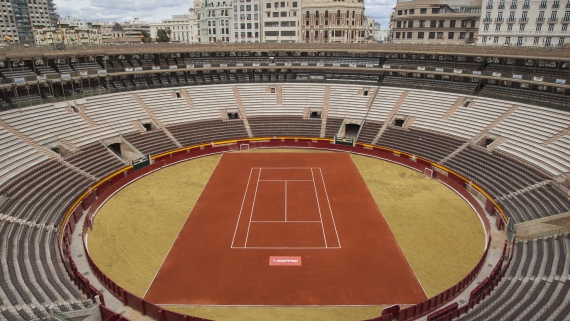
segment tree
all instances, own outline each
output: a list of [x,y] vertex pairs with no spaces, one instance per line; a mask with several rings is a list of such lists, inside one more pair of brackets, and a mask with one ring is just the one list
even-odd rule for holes
[[141,34],[141,41],[145,43],[149,43],[153,40],[152,39],[149,33],[145,31],[142,31]]
[[160,29],[157,31],[156,40],[158,42],[170,42],[170,39],[167,33],[164,29]]

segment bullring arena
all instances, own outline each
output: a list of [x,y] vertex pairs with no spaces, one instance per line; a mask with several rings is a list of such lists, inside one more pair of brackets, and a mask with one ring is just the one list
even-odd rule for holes
[[[1,243],[0,319],[13,320],[458,320],[567,320],[570,314],[569,199],[570,115],[567,80],[569,73],[568,49],[494,49],[456,46],[441,53],[439,46],[329,46],[265,44],[257,46],[143,46],[87,48],[83,51],[42,52],[41,59],[31,50],[4,52],[0,60],[11,62],[2,73],[3,103],[0,113],[0,232]],[[63,64],[74,71],[62,77]]]

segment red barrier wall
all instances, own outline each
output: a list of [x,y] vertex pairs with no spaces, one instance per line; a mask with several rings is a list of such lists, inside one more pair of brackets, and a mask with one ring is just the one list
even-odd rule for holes
[[[137,171],[130,171],[112,177],[99,184],[95,190],[88,194],[82,199],[79,207],[73,211],[71,217],[67,219],[65,228],[70,230],[64,234],[64,239],[70,240],[69,236],[73,233],[77,221],[82,213],[81,208],[89,208],[83,229],[84,234],[91,226],[93,217],[104,202],[123,187],[137,179],[163,167],[198,157],[215,154],[236,149],[237,145],[206,146],[177,151],[156,157],[153,164]],[[412,161],[409,154],[396,152],[379,147],[367,148],[360,144],[355,147],[331,144],[329,140],[293,139],[286,140],[276,139],[271,139],[267,141],[241,141],[237,144],[246,143],[252,148],[268,148],[289,147],[340,150],[370,156],[399,164],[406,167],[422,172],[433,165],[429,161],[421,158]],[[411,320],[432,312],[451,300],[465,289],[473,280],[481,269],[488,250],[489,238],[485,252],[479,263],[469,275],[455,286],[424,302],[401,310],[398,305],[384,309],[381,316],[372,320],[389,320],[393,317],[399,320]],[[86,251],[89,264],[94,274],[107,289],[127,305],[158,320],[203,320],[167,311],[124,290],[103,274],[93,262]],[[473,207],[482,220],[486,231],[490,232],[490,224],[486,219],[484,210],[464,187],[466,182],[460,177],[449,172],[447,176],[434,170],[434,177],[444,183],[466,199]],[[99,295],[103,301],[103,296],[95,289],[89,283],[77,270],[69,254],[67,258],[73,270],[67,272],[74,276],[74,282],[79,283],[82,290],[89,292],[93,295]],[[463,306],[459,311],[466,311]],[[116,318],[112,314],[109,319]],[[69,240],[64,242],[69,246]]]

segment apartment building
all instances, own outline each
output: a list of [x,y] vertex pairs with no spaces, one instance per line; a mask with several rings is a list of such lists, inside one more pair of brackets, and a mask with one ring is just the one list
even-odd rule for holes
[[187,15],[173,15],[171,19],[164,19],[159,23],[150,23],[150,32],[151,38],[156,39],[158,30],[170,30],[170,36],[172,41],[183,43],[194,43],[199,41],[196,39],[197,27],[196,16],[192,7]]
[[57,26],[59,17],[56,11],[56,7],[53,0],[0,0],[0,4],[2,8],[0,15],[0,29],[1,35],[0,40],[3,43],[26,43],[30,44],[34,42],[34,37],[32,31],[33,26],[38,25],[49,27],[53,27]]
[[423,0],[405,1],[399,0],[396,5],[391,36],[391,41],[397,43],[418,43],[451,44],[473,44],[477,42],[480,21],[482,0],[452,0],[448,1],[442,0]]
[[238,1],[234,1],[233,9],[234,35],[234,42],[260,42],[261,28],[261,0],[240,0]]
[[58,43],[63,43],[66,45],[77,45],[81,44],[86,45],[98,45],[102,44],[102,33],[100,27],[90,28],[81,28],[71,25],[62,23],[61,27],[49,27],[39,26],[33,30],[34,38],[34,44],[38,46],[51,46]]
[[570,0],[512,0],[508,1],[502,0],[485,0],[480,26],[478,44],[487,45],[543,46],[547,47],[563,45],[568,34],[568,26],[570,22]]
[[194,0],[194,7],[196,14],[196,18],[198,31],[197,36],[198,42],[205,43],[213,43],[217,42],[230,43],[235,43],[233,12],[233,5],[231,0],[204,0],[203,2],[199,0]]
[[264,0],[263,5],[262,23],[263,23],[262,29],[263,35],[262,42],[300,42],[300,18],[301,0],[276,1]]
[[306,42],[346,42],[365,43],[367,27],[364,14],[364,0],[303,0],[301,11],[301,41]]

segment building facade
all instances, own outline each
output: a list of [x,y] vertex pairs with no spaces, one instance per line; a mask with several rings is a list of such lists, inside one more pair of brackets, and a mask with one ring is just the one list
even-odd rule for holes
[[3,44],[14,43],[26,43],[30,44],[34,42],[33,30],[34,26],[49,27],[56,27],[59,19],[53,0],[4,0],[2,3],[2,10],[0,13],[0,30],[2,34],[0,40]]
[[194,0],[194,8],[196,13],[197,31],[197,40],[201,43],[214,43],[218,42],[225,43],[234,43],[235,41],[233,15],[233,5],[231,0],[204,0],[203,2],[199,0]]
[[52,46],[59,43],[62,43],[66,45],[98,45],[102,44],[102,34],[100,28],[93,28],[79,29],[78,27],[65,24],[61,24],[61,27],[38,27],[33,30],[34,38],[34,44],[38,46]]
[[262,28],[263,32],[263,37],[262,42],[300,42],[300,20],[301,0],[277,1],[263,0],[263,11],[262,18],[263,24]]
[[481,0],[453,0],[449,1],[439,0],[415,0],[413,1],[398,1],[392,23],[391,41],[397,43],[423,43],[446,44],[475,44],[478,38],[478,34],[481,12]]
[[233,12],[234,34],[234,40],[236,43],[241,42],[260,42],[261,28],[261,0],[241,0],[233,2]]
[[480,26],[478,44],[485,45],[543,46],[559,46],[563,45],[568,34],[568,26],[570,22],[570,0],[494,0],[485,0]]
[[81,20],[77,19],[74,17],[70,16],[66,16],[66,17],[61,19],[60,22],[62,24],[72,26],[80,30],[85,30],[91,27],[91,23]]
[[197,42],[196,36],[197,32],[196,16],[192,7],[189,14],[183,15],[173,15],[171,19],[165,19],[158,23],[150,23],[150,32],[151,38],[156,39],[157,34],[158,30],[170,30],[170,37],[172,41],[183,43],[193,43]]
[[301,42],[345,42],[366,43],[366,31],[367,27],[364,14],[364,0],[305,0],[301,2],[302,6],[301,11]]

